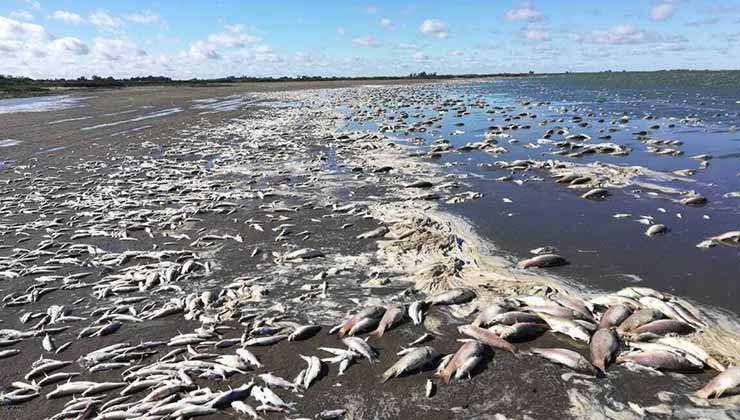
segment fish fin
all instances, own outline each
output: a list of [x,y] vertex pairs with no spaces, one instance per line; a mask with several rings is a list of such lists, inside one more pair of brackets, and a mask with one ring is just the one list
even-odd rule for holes
[[708,399],[712,393],[712,391],[702,388],[702,389],[696,392],[695,393],[696,396],[703,399]]

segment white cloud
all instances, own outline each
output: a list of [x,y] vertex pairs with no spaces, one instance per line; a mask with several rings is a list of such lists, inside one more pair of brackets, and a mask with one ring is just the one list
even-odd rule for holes
[[679,43],[686,42],[685,38],[679,35],[671,36],[667,36],[656,33],[639,30],[628,24],[614,25],[606,31],[595,31],[584,34],[578,34],[573,37],[576,41],[602,44],[619,45],[631,45],[647,43]]
[[685,23],[685,26],[703,26],[714,25],[718,23],[719,23],[720,19],[718,17],[714,16],[715,17],[709,17],[701,19],[698,19]]
[[455,49],[457,50],[451,50],[449,51],[449,55],[455,57],[459,57],[464,56],[464,51]]
[[395,26],[393,22],[390,19],[386,18],[382,18],[379,23],[380,26],[385,29],[390,31],[395,30]]
[[650,11],[649,15],[651,20],[656,21],[663,21],[668,19],[673,16],[676,12],[682,0],[660,0]]
[[49,37],[49,35],[43,26],[34,24],[21,22],[0,16],[0,41],[6,40],[27,42],[32,41],[46,41]]
[[424,62],[428,60],[429,58],[427,55],[420,51],[418,51],[412,54],[412,59],[417,62]]
[[10,17],[14,19],[21,20],[31,20],[33,19],[33,15],[29,12],[25,10],[17,10],[10,12]]
[[366,7],[364,11],[367,14],[375,14],[378,12],[378,8],[377,7],[373,5],[370,5]]
[[444,39],[448,38],[449,34],[447,26],[444,22],[438,19],[426,19],[422,24],[419,29],[422,33],[433,37],[439,39]]
[[99,37],[94,40],[93,47],[93,53],[96,58],[103,61],[118,61],[134,59],[143,57],[147,55],[146,52],[135,44],[121,39],[110,39]]
[[252,51],[255,61],[262,62],[275,63],[283,61],[272,48],[267,45],[260,45],[253,48]]
[[69,24],[79,24],[85,20],[78,14],[73,12],[58,10],[49,15],[49,18],[55,20],[59,20]]
[[39,10],[41,7],[41,5],[38,1],[34,0],[26,0],[24,1],[28,4],[30,8],[34,10]]
[[60,55],[65,55],[69,54],[76,55],[85,55],[89,53],[89,49],[79,38],[70,37],[56,39],[49,43],[49,49],[53,52]]
[[91,23],[101,29],[105,29],[110,30],[119,28],[124,24],[119,18],[112,16],[103,10],[100,10],[90,15],[89,19]]
[[506,19],[510,21],[526,21],[533,22],[542,19],[542,15],[540,11],[539,11],[528,3],[524,3],[523,5],[518,8],[512,9],[506,12]]
[[548,32],[540,25],[536,24],[529,24],[520,33],[523,38],[528,41],[541,42],[550,40],[550,36]]
[[352,42],[356,45],[368,47],[377,47],[378,45],[376,39],[372,36],[365,36],[361,37],[353,38]]
[[243,47],[245,44],[261,42],[261,38],[244,33],[245,26],[241,24],[234,25],[226,25],[227,32],[216,33],[209,36],[207,40],[211,43],[222,45],[228,47]]
[[344,27],[340,26],[339,26],[336,28],[336,32],[341,35],[344,35],[346,32]]
[[157,13],[146,11],[146,12],[131,14],[126,17],[126,19],[135,23],[144,24],[149,24],[159,22],[161,19],[161,15]]
[[424,48],[424,46],[418,44],[408,43],[400,43],[399,42],[398,47],[402,49],[413,50],[418,50]]
[[208,43],[201,41],[199,41],[191,45],[190,49],[185,53],[185,56],[196,61],[216,60],[221,58],[220,54],[216,51],[214,46]]

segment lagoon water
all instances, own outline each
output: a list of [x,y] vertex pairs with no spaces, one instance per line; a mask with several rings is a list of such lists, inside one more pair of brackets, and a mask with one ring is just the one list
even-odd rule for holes
[[[377,121],[408,112],[407,124],[439,115],[432,105],[447,101],[440,125],[423,132],[390,131],[386,134],[424,152],[436,140],[447,139],[455,149],[434,160],[443,172],[464,176],[462,189],[483,193],[482,198],[461,204],[445,204],[446,210],[467,218],[479,234],[497,246],[493,252],[511,256],[513,262],[531,256],[528,250],[551,245],[572,264],[550,271],[598,290],[611,291],[634,285],[651,287],[692,299],[699,303],[740,313],[740,247],[721,246],[703,250],[695,246],[708,237],[740,229],[740,193],[740,166],[740,72],[662,72],[543,76],[470,83],[408,89],[403,101],[385,105],[375,122],[359,123],[356,128],[374,130]],[[589,201],[579,196],[587,190],[570,188],[552,181],[550,172],[534,170],[514,172],[496,167],[494,162],[518,159],[555,160],[585,165],[600,162],[617,165],[646,167],[671,177],[659,180],[637,177],[634,184],[621,188],[608,188],[612,195],[604,201]],[[592,138],[579,144],[611,142],[631,150],[626,157],[597,153],[574,158],[554,153],[562,149],[552,144],[564,137],[553,136],[550,142],[541,140],[549,128],[566,127],[570,134],[586,134]],[[464,144],[483,141],[490,126],[510,124],[529,127],[504,131],[509,135],[496,140],[508,152],[495,155],[485,151],[457,151]],[[649,150],[648,139],[677,140],[682,144],[670,147],[682,151],[680,156],[658,155]],[[688,207],[677,202],[689,190],[709,199],[704,207]],[[650,238],[644,234],[648,227],[638,220],[642,219],[668,226],[668,234]],[[673,170],[696,169],[696,175],[684,177],[672,175]],[[692,156],[710,154],[707,168]],[[509,175],[519,183],[494,180]],[[643,181],[656,185],[652,187],[637,184]],[[617,219],[614,214],[627,214],[631,216]],[[417,145],[422,137],[427,144]]]

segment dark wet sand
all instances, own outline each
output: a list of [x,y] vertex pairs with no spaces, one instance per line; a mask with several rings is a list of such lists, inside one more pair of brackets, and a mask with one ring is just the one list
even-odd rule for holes
[[[380,351],[380,362],[371,364],[364,360],[354,363],[339,380],[333,364],[300,399],[281,389],[275,392],[297,403],[295,416],[312,417],[323,410],[347,408],[355,419],[415,419],[490,418],[498,412],[512,418],[561,418],[570,417],[568,393],[574,386],[568,370],[525,354],[518,358],[500,351],[488,353],[484,367],[476,371],[470,380],[438,385],[436,393],[430,400],[424,396],[424,382],[432,377],[433,369],[380,384],[380,374],[399,358],[395,354],[402,346],[420,336],[426,329],[406,322],[380,339],[369,340]],[[142,142],[153,142],[166,149],[178,132],[194,125],[215,126],[232,118],[249,118],[253,110],[247,109],[203,115],[189,109],[179,113],[138,123],[81,132],[82,127],[122,120],[141,113],[141,106],[151,106],[157,109],[188,106],[191,100],[259,91],[345,87],[363,83],[323,82],[294,84],[255,84],[213,88],[180,88],[132,89],[98,92],[84,102],[84,107],[50,112],[0,115],[0,137],[21,140],[21,144],[0,150],[4,161],[13,160],[14,164],[0,174],[0,179],[12,178],[18,171],[58,176],[63,180],[78,180],[79,174],[63,169],[66,165],[95,160],[113,164],[123,155],[144,158],[158,150],[139,147]],[[217,280],[226,283],[236,276],[258,274],[266,260],[246,258],[256,243],[263,247],[263,256],[281,250],[281,244],[273,242],[274,232],[259,233],[243,224],[233,225],[228,218],[207,214],[199,226],[222,233],[241,233],[244,243],[231,242],[217,256],[223,264]],[[711,374],[694,375],[678,378],[671,375],[657,376],[616,369],[603,380],[604,398],[646,405],[657,404],[659,391],[672,391],[680,394],[699,388]],[[200,324],[186,321],[179,314],[141,324],[125,324],[115,335],[77,340],[70,349],[59,355],[43,355],[56,359],[73,360],[88,352],[113,343],[165,340],[179,332],[190,332]],[[329,356],[316,349],[321,346],[343,347],[335,336],[328,336],[326,325],[317,336],[303,342],[279,344],[253,350],[267,368],[254,373],[270,372],[290,380],[306,365],[297,354]],[[376,226],[375,222],[350,215],[341,215],[327,220],[320,235],[312,235],[302,246],[341,251],[343,255],[354,255],[375,250],[375,241],[357,241],[355,236]],[[13,380],[21,380],[33,361],[42,355],[39,338],[25,340],[19,345],[20,355],[0,361],[0,391],[5,391]],[[52,303],[66,304],[80,295],[90,300],[89,290],[58,291],[34,304],[0,310],[1,328],[29,328],[19,323],[18,316],[26,311],[44,311]],[[59,412],[67,398],[47,401],[43,395],[28,403],[0,409],[0,418],[12,420],[42,419]],[[457,350],[454,320],[436,307],[428,317],[442,319],[441,335],[430,342],[439,352],[448,353]],[[300,294],[299,286],[315,275],[315,271],[285,277],[280,295],[286,298]],[[353,292],[366,279],[353,275],[332,279],[331,290],[342,296],[343,284]],[[220,390],[247,382],[252,375],[233,375],[228,382],[196,381],[200,385]],[[576,349],[588,354],[583,345],[548,335],[528,345],[557,345]],[[299,225],[331,213],[330,208],[296,212],[293,222]],[[286,173],[259,180],[257,185],[284,183],[294,186],[305,180]],[[24,290],[29,284],[26,279],[0,282],[2,295]],[[384,185],[373,188],[349,189],[355,199],[365,197],[369,200],[383,192]],[[365,290],[369,295],[394,293],[406,289],[406,285],[395,281],[390,288]],[[14,243],[15,238],[3,238],[3,244],[31,249],[42,239],[38,235],[19,245]],[[128,246],[137,249],[151,249],[152,244],[142,232],[132,232],[140,241]],[[261,215],[254,202],[240,207],[240,218]],[[109,135],[138,124],[152,125],[148,129],[113,137]],[[82,376],[102,380],[116,381],[120,377],[117,371]],[[121,247],[119,242],[108,239],[88,238],[86,242],[100,246]],[[91,116],[96,118],[49,125],[50,121]],[[75,338],[67,331],[56,338],[57,346]],[[172,350],[163,345],[145,364]],[[136,113],[105,117],[99,115],[138,109]],[[320,139],[316,139],[313,152],[324,152]],[[231,322],[235,329],[229,337],[240,336],[242,328]],[[283,419],[285,414],[267,414],[264,418]],[[71,324],[73,333],[89,323]],[[353,172],[340,166],[339,172],[349,177]],[[61,371],[82,371],[79,366],[73,365]],[[203,350],[233,354],[233,349]],[[104,177],[110,169],[102,168],[95,176]],[[206,418],[235,418],[230,413]],[[0,256],[9,255],[11,249],[1,249]],[[686,397],[678,394],[674,400],[684,402]],[[43,151],[63,147],[51,152]]]

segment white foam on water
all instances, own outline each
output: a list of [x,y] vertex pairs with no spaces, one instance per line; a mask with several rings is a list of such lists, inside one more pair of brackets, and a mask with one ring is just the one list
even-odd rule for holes
[[21,143],[21,141],[12,139],[3,139],[5,140],[0,140],[0,147],[9,147],[17,145]]
[[119,121],[111,123],[106,123],[93,126],[87,127],[82,128],[81,131],[87,131],[116,126],[129,123],[142,121],[150,119],[159,118],[175,114],[183,111],[182,108],[177,107],[175,108],[171,108],[148,114],[142,116],[127,120]]
[[233,95],[225,97],[200,99],[191,101],[196,104],[192,108],[206,110],[200,114],[207,114],[221,112],[235,111],[260,101],[239,95]]
[[39,97],[6,99],[0,100],[0,114],[5,114],[27,112],[45,112],[57,110],[73,108],[82,106],[81,102],[89,98],[73,97],[66,94],[61,96],[51,96]]
[[130,133],[136,132],[147,129],[152,127],[152,125],[146,125],[142,126],[127,130],[125,130],[111,134],[110,137],[114,137]]
[[114,116],[126,114],[136,112],[137,110],[138,109],[134,109],[130,110],[122,111],[119,112],[102,114],[102,116],[106,117],[110,116]]
[[85,120],[93,118],[92,116],[87,116],[85,117],[71,118],[54,121],[48,122],[47,125],[54,125],[62,123],[69,122]]

